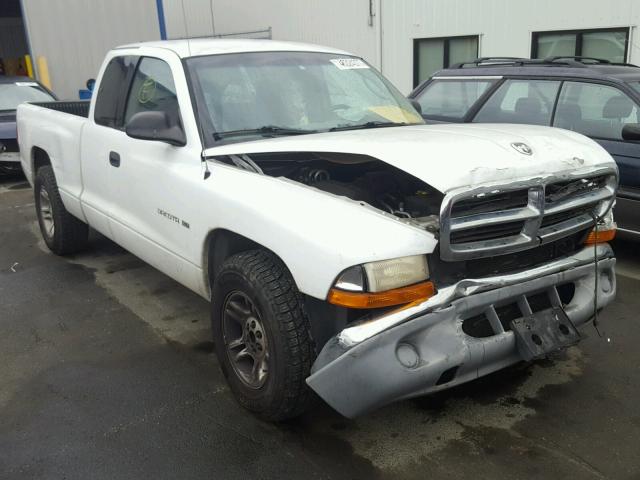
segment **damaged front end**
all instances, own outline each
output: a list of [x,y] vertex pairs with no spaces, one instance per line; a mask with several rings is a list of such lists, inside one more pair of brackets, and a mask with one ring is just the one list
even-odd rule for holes
[[439,289],[436,294],[420,304],[410,305],[370,320],[348,326],[326,343],[315,363],[306,383],[343,416],[353,417],[394,401],[426,394],[472,380],[523,360],[530,361],[578,341],[577,329],[614,299],[616,290],[614,254],[609,244],[586,245],[595,222],[609,213],[614,198],[617,179],[615,170],[606,168],[585,174],[573,172],[498,187],[490,186],[449,191],[442,202],[438,250],[430,258],[431,277]]
[[[331,301],[334,293],[363,298],[368,283],[342,278],[349,268],[339,275],[311,325],[326,329],[313,334],[320,350],[306,383],[325,401],[343,415],[351,418],[398,400],[423,395],[470,381],[518,362],[540,357],[579,340],[577,328],[588,322],[596,312],[612,302],[616,293],[615,257],[609,244],[591,241],[594,225],[604,222],[614,201],[618,175],[614,164],[584,165],[517,179],[478,183],[477,187],[434,188],[426,179],[368,155],[319,151],[278,152],[272,151],[216,156],[216,160],[338,196],[427,233],[433,243],[422,251],[428,260],[424,281],[405,288],[429,284],[434,288],[417,301],[398,307],[399,302],[385,304],[378,308],[355,310],[364,307]],[[342,304],[338,321],[337,311],[324,308]],[[354,267],[366,270],[366,263]],[[350,292],[355,283],[359,291]]]
[[513,320],[541,312],[554,307],[563,309],[572,324],[579,327],[594,315],[593,299],[597,281],[597,306],[602,309],[614,299],[616,289],[613,250],[605,244],[596,247],[597,269],[594,265],[594,248],[586,247],[575,254],[524,272],[478,279],[466,279],[439,290],[437,294],[421,304],[400,309],[364,323],[347,327],[326,343],[315,362],[306,383],[325,401],[345,417],[353,417],[398,400],[422,395],[457,385],[483,376],[522,360],[511,325]]
[[334,195],[346,198],[371,207],[406,223],[426,230],[435,234],[439,228],[439,213],[444,195],[424,181],[404,171],[371,156],[359,154],[324,152],[273,152],[218,156],[216,160],[233,165],[243,169],[297,183]]

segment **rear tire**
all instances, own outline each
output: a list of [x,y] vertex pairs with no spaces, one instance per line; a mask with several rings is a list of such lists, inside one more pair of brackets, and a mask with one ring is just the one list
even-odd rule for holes
[[88,241],[89,229],[88,225],[76,218],[67,211],[61,199],[52,167],[48,165],[38,168],[34,182],[35,206],[39,225],[42,235],[49,249],[57,255],[64,255],[78,252],[86,248]]
[[310,332],[309,320],[304,308],[303,299],[289,271],[278,257],[264,250],[253,250],[234,255],[224,262],[213,284],[212,301],[212,320],[215,348],[222,370],[233,392],[240,404],[264,419],[271,421],[280,421],[298,416],[312,405],[315,397],[305,381],[315,358],[315,348]]

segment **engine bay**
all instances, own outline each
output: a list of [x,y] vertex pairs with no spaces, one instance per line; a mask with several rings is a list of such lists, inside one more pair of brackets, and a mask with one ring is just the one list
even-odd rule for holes
[[228,157],[227,162],[274,177],[284,177],[335,195],[346,197],[352,200],[365,203],[380,210],[419,225],[431,231],[436,231],[443,195],[424,182],[405,172],[369,156],[352,154],[303,152],[305,153],[280,153],[256,154]]

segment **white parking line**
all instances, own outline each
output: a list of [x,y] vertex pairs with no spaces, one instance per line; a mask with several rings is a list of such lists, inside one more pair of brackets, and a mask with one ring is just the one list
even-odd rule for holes
[[618,262],[616,266],[616,274],[624,277],[631,278],[636,280],[640,280],[640,266],[633,264],[622,263]]

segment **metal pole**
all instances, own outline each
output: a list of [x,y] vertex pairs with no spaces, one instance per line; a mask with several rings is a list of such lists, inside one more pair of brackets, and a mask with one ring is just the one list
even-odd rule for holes
[[163,4],[163,0],[156,0],[157,13],[158,17],[159,27],[161,40],[166,40],[167,38],[165,18]]

